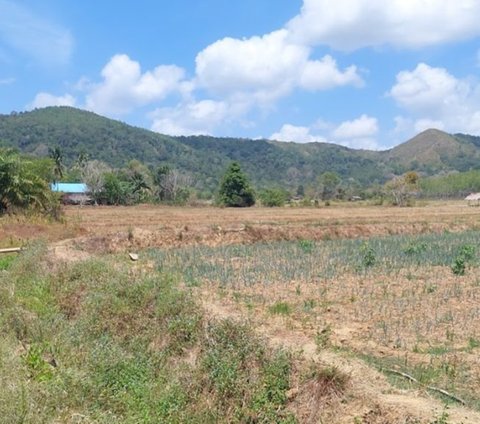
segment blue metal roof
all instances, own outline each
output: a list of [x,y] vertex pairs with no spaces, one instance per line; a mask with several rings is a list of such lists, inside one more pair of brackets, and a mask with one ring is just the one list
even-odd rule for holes
[[52,191],[57,192],[69,193],[80,194],[86,193],[88,192],[88,188],[86,184],[80,183],[52,183],[50,187]]

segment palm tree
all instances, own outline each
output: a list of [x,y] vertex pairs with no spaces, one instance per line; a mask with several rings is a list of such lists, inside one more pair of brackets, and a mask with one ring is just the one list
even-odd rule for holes
[[50,191],[47,182],[32,172],[31,166],[31,162],[25,160],[11,151],[0,152],[0,214],[11,211],[17,208],[22,209],[32,208],[39,209],[45,209],[50,199],[49,195]]
[[63,154],[59,146],[56,146],[56,147],[49,149],[49,154],[50,158],[54,161],[54,165],[53,172],[55,180],[54,183],[56,183],[62,179],[64,175],[65,166],[63,162],[64,158],[63,159]]

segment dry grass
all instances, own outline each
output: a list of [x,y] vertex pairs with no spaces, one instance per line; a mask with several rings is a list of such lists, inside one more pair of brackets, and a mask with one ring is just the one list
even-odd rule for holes
[[[85,259],[84,253],[114,252],[149,247],[163,249],[140,253],[140,261],[132,265],[127,280],[159,270],[177,275],[212,316],[247,321],[274,346],[282,346],[298,352],[317,364],[316,373],[298,383],[298,391],[290,394],[289,405],[302,422],[363,423],[430,423],[442,413],[442,404],[426,396],[425,385],[436,385],[464,398],[470,408],[480,410],[480,309],[479,246],[477,231],[479,226],[480,208],[471,208],[460,202],[437,203],[415,208],[370,207],[355,205],[338,205],[326,208],[234,209],[159,207],[151,206],[66,208],[66,223],[32,222],[13,217],[0,219],[0,244],[9,245],[40,236],[52,241],[76,238],[61,244],[62,256],[71,256],[74,247],[84,249],[77,259]],[[85,297],[85,285],[82,279],[70,292],[67,285],[56,294],[59,310],[71,321],[82,315],[78,307]],[[128,314],[117,314],[113,317],[101,316],[112,325],[107,330],[126,339],[144,327]],[[476,257],[463,276],[454,275],[450,266],[458,247],[467,244],[476,246]],[[395,390],[378,370],[394,369],[412,374],[423,385],[414,386],[398,377],[388,376],[402,391]],[[452,407],[449,423],[480,423],[479,413]],[[410,256],[404,252],[411,246],[421,249]],[[365,247],[360,240],[347,240],[361,237],[369,240]],[[301,240],[297,242],[272,243],[279,240]],[[407,234],[427,234],[420,239]],[[371,246],[373,260],[367,255]],[[326,408],[319,412],[319,402]]]
[[431,202],[420,207],[402,208],[379,206],[367,206],[345,203],[319,208],[261,208],[257,207],[244,209],[226,208],[187,208],[146,205],[127,207],[64,207],[65,217],[64,222],[50,222],[42,218],[0,217],[0,247],[20,245],[33,239],[43,238],[51,242],[76,238],[84,250],[95,252],[101,251],[114,252],[132,248],[163,247],[190,245],[208,245],[213,246],[240,243],[252,243],[260,241],[311,239],[318,240],[396,234],[415,234],[447,230],[458,231],[478,227],[480,208],[469,207],[463,202]]
[[[247,317],[275,344],[296,346],[307,346],[312,356],[311,343],[299,342],[299,334],[315,342],[318,349],[332,349],[360,357],[379,370],[393,369],[411,374],[422,384],[418,387],[401,378],[391,378],[403,388],[425,390],[425,386],[436,386],[464,399],[471,408],[480,410],[480,368],[478,360],[480,345],[480,307],[480,280],[477,275],[480,235],[475,231],[431,235],[370,238],[367,244],[359,240],[335,240],[323,242],[284,242],[243,246],[215,247],[187,247],[150,252],[145,256],[170,272],[177,272],[188,286],[199,291],[208,309],[217,304],[217,312]],[[465,275],[455,275],[451,265],[458,253],[467,246],[475,253],[467,266]]]

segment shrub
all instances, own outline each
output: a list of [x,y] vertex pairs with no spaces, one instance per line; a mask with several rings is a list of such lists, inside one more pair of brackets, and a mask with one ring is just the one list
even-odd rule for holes
[[273,188],[264,190],[260,193],[260,199],[263,206],[270,207],[283,207],[288,198],[288,192],[282,189],[277,189]]
[[298,241],[298,246],[304,253],[308,254],[312,253],[315,247],[315,244],[313,240],[312,240],[303,239]]
[[460,247],[460,248],[458,253],[451,266],[452,272],[456,275],[465,275],[466,264],[474,258],[475,254],[475,247],[472,245],[464,245]]
[[360,252],[362,256],[362,263],[365,268],[368,268],[373,266],[376,262],[376,258],[375,251],[368,243],[364,243],[360,248]]

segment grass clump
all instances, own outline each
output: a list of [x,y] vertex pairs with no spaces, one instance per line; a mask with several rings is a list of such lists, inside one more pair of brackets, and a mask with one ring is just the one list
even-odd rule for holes
[[230,321],[207,321],[188,289],[181,289],[176,278],[161,272],[136,273],[113,257],[60,266],[53,271],[44,265],[46,248],[38,244],[18,257],[0,277],[0,383],[4,389],[0,390],[0,415],[4,423],[72,422],[80,418],[86,422],[158,423],[259,422],[295,422],[294,417],[287,412],[287,391],[290,387],[291,359],[285,352],[272,352],[253,332],[249,326]]
[[466,266],[469,262],[473,260],[475,256],[475,246],[468,244],[460,247],[456,257],[453,262],[451,266],[452,273],[456,275],[461,276],[465,274]]
[[3,255],[5,256],[0,256],[0,271],[7,270],[15,260],[15,256],[13,255]]
[[269,311],[271,314],[278,315],[290,315],[292,311],[291,305],[289,303],[285,302],[277,302],[275,303],[269,307]]
[[365,242],[360,248],[360,252],[362,261],[362,264],[364,268],[369,268],[374,266],[377,260],[376,257],[375,251],[369,244]]
[[303,239],[298,241],[298,246],[301,251],[306,254],[311,254],[313,251],[315,247],[315,243],[313,240]]
[[288,423],[296,422],[294,417],[286,411],[287,393],[290,386],[290,357],[284,352],[268,352],[260,339],[254,335],[250,327],[227,320],[217,325],[207,327],[206,349],[203,364],[207,377],[207,386],[219,401],[218,408],[218,417],[225,417],[228,411],[232,411],[232,422],[256,422],[267,423],[271,422]]

